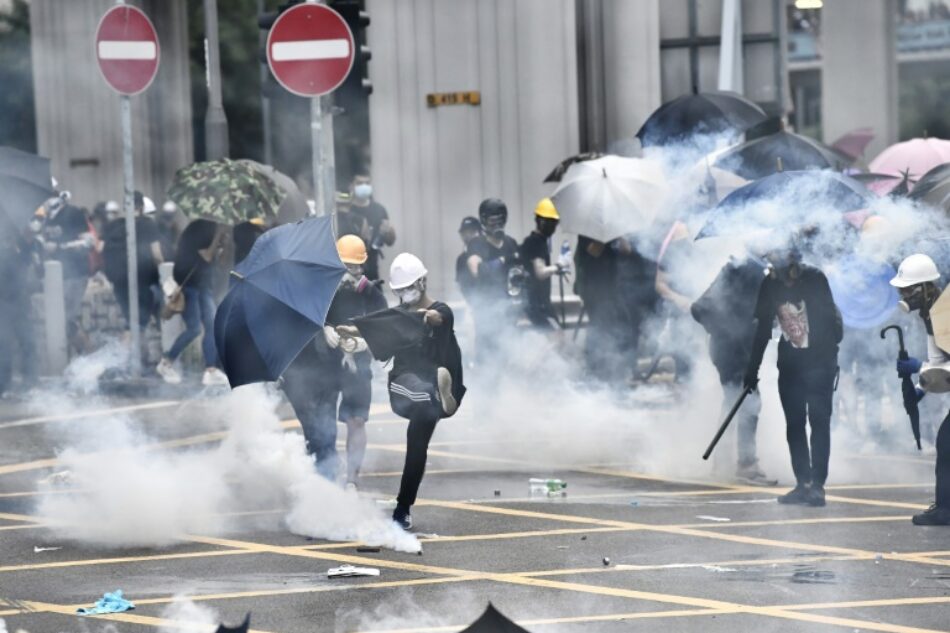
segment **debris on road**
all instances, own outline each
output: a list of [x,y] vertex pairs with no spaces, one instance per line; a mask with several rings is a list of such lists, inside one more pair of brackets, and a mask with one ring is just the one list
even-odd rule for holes
[[501,490],[499,489],[495,489],[494,492],[494,496],[496,497],[500,497],[501,495]]
[[638,507],[639,505],[639,501],[635,499],[630,501],[629,505],[633,507]]
[[63,549],[62,547],[49,547],[33,546],[34,553],[38,553],[50,551],[55,551]]
[[545,495],[549,497],[567,496],[567,482],[557,479],[529,478],[529,484],[530,496],[536,496]]
[[609,566],[611,561],[610,562],[610,558],[605,556],[602,560],[604,566]]
[[357,567],[350,565],[343,565],[336,568],[332,568],[327,571],[328,578],[349,577],[375,577],[380,575],[380,569],[364,567]]
[[716,522],[730,522],[731,520],[730,518],[713,516],[711,515],[696,515],[697,519]]
[[246,617],[242,623],[236,627],[229,627],[222,623],[217,627],[216,633],[247,633],[249,629],[250,617],[251,613],[247,613]]
[[135,608],[133,603],[123,598],[122,590],[117,590],[111,593],[106,593],[90,608],[81,607],[76,611],[80,615],[93,615],[124,612]]
[[381,550],[381,548],[377,546],[358,546],[355,550],[359,553],[379,553]]
[[75,479],[73,473],[69,470],[61,470],[63,471],[54,472],[39,480],[40,484],[55,486],[68,486],[73,485]]

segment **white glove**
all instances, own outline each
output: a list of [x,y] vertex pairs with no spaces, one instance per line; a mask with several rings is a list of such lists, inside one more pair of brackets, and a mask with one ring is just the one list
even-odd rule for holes
[[324,326],[324,335],[327,345],[332,349],[336,349],[340,345],[341,339],[340,335],[336,331],[332,326]]
[[354,357],[352,353],[345,352],[343,356],[342,363],[343,367],[350,373],[356,373],[357,369],[357,365]]
[[345,353],[352,354],[363,352],[367,350],[368,346],[364,338],[358,337],[345,337],[340,340],[339,346]]

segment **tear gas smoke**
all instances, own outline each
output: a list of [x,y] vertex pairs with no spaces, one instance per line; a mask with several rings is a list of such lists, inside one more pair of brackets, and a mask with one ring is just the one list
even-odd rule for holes
[[218,613],[212,607],[197,604],[184,595],[176,595],[173,600],[161,613],[161,618],[171,622],[159,628],[159,633],[191,633],[198,630],[212,630],[216,628],[220,621]]

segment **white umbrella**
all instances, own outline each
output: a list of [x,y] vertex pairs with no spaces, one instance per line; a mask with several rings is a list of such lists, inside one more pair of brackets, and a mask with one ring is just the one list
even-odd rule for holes
[[565,173],[559,186],[551,197],[561,219],[561,228],[605,243],[624,235],[646,228],[654,219],[667,190],[665,176],[660,165],[647,159],[606,156],[599,159],[575,163]]

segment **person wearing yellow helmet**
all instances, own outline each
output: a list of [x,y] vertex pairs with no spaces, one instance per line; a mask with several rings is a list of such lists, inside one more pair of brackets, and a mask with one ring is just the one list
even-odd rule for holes
[[550,198],[543,198],[537,205],[534,212],[535,228],[525,239],[520,247],[520,258],[526,269],[525,289],[526,293],[525,312],[532,325],[539,328],[550,330],[557,329],[557,318],[551,300],[551,279],[556,275],[566,275],[570,269],[570,255],[561,257],[557,263],[552,264],[550,241],[557,228],[560,218],[555,206]]
[[319,472],[330,480],[336,480],[339,462],[336,451],[337,421],[347,425],[346,455],[346,484],[348,488],[356,488],[367,445],[366,425],[371,401],[372,360],[364,340],[359,337],[341,339],[335,328],[356,317],[387,308],[387,303],[377,284],[370,282],[364,274],[363,267],[368,258],[366,246],[360,237],[348,233],[337,240],[337,252],[347,269],[327,313],[324,330],[299,355],[284,374],[283,387],[300,420],[309,453],[314,457]]

